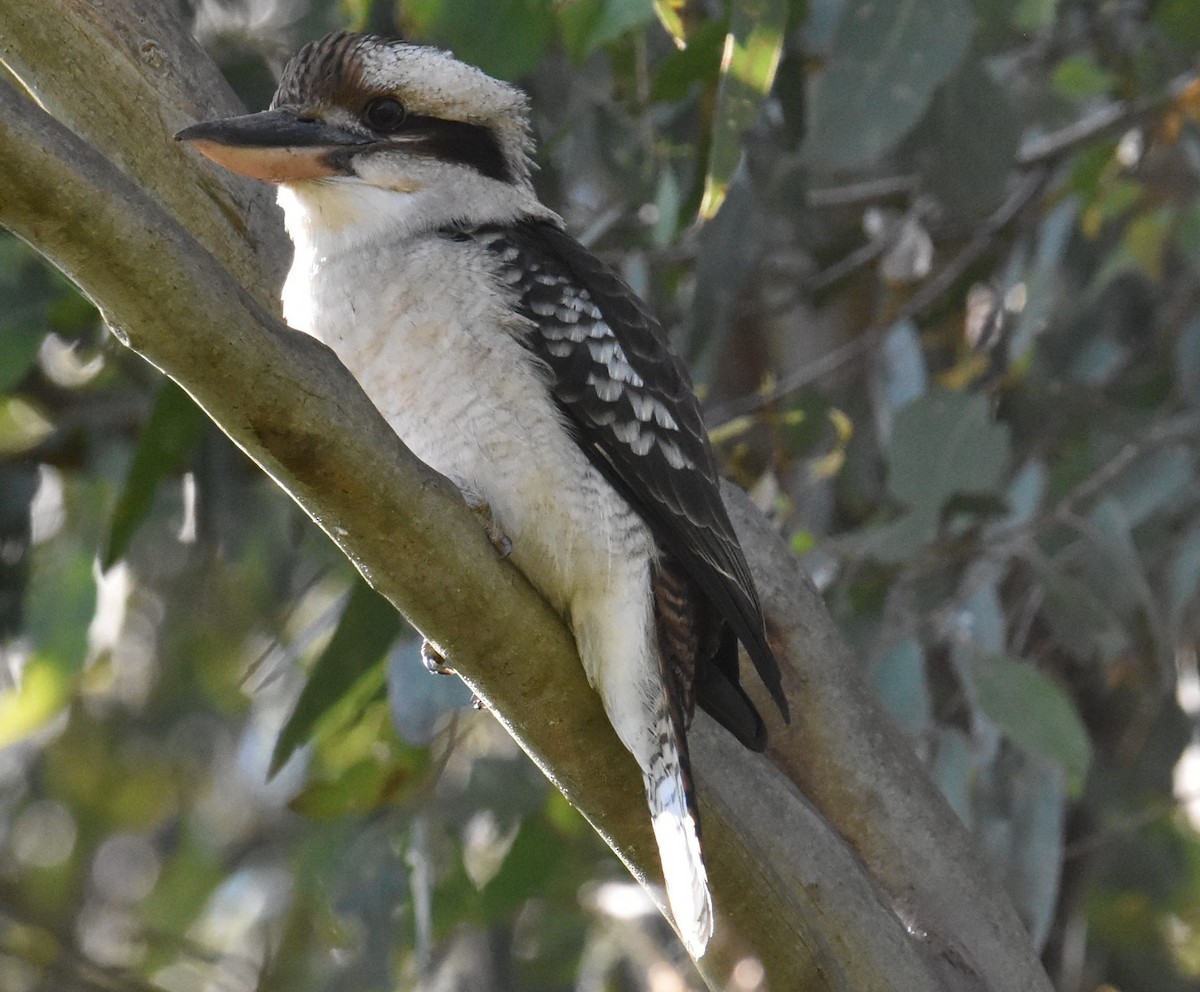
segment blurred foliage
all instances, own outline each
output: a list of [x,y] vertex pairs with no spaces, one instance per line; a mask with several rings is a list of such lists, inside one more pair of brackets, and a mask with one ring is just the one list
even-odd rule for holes
[[[411,0],[407,3],[199,0],[194,29],[251,105],[265,104],[282,57],[305,39],[341,26],[393,29],[442,46],[530,89],[541,146],[540,190],[579,236],[651,299],[696,371],[725,466],[772,512],[817,581],[873,683],[1007,887],[1062,992],[1196,989],[1200,983],[1200,676],[1196,663],[1200,590],[1200,82],[1200,6],[1190,0],[1101,4],[1078,0],[808,0]],[[112,340],[89,304],[20,241],[0,240],[0,992],[91,989],[419,989],[640,990],[666,975],[699,987],[663,922],[591,832],[454,680],[426,675],[415,642],[313,526],[168,384]]]

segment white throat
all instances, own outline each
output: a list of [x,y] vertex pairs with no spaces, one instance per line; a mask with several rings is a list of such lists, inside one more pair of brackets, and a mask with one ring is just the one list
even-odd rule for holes
[[278,201],[297,252],[312,253],[316,259],[328,258],[348,251],[402,241],[452,225],[512,222],[527,215],[556,220],[555,214],[540,204],[528,182],[507,183],[488,178],[470,168],[434,160],[395,159],[387,155],[373,155],[354,162],[356,175],[283,185],[278,190]]
[[539,203],[530,184],[509,184],[490,179],[470,169],[435,161],[420,164],[406,163],[403,176],[394,168],[389,176],[387,160],[355,163],[360,175],[280,185],[277,200],[284,212],[286,228],[295,247],[294,261],[283,289],[283,314],[291,326],[315,334],[318,276],[332,264],[347,274],[363,268],[351,261],[358,253],[376,255],[382,250],[434,234],[447,226],[513,222],[528,217],[557,221],[557,215]]

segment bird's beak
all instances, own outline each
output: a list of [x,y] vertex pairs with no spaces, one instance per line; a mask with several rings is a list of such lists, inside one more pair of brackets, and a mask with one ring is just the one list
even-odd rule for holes
[[319,120],[301,117],[294,109],[284,108],[196,124],[177,132],[175,139],[187,142],[208,158],[227,169],[252,178],[273,183],[293,182],[349,174],[347,151],[356,146],[369,144],[371,140]]

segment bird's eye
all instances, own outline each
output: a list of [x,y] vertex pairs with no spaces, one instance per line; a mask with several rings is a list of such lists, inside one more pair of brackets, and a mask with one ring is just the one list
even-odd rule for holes
[[391,133],[400,129],[404,124],[407,114],[406,109],[399,101],[391,97],[378,97],[371,100],[366,106],[362,115],[363,122],[374,131],[382,133]]

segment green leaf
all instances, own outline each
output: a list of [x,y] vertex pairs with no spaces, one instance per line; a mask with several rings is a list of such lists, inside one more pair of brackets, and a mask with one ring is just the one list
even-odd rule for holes
[[945,727],[937,734],[935,754],[930,772],[943,795],[963,823],[969,827],[973,824],[970,796],[971,783],[974,777],[974,767],[969,740],[962,731],[954,727]]
[[26,593],[26,633],[30,637],[35,654],[72,678],[83,668],[88,652],[88,628],[95,614],[97,586],[92,553],[86,546],[67,542],[45,542],[32,549],[30,577]]
[[651,98],[656,101],[680,101],[686,96],[689,88],[697,82],[715,82],[720,74],[721,58],[727,30],[724,21],[710,21],[705,23],[694,32],[686,47],[672,52],[663,59],[655,76],[651,89]]
[[1195,522],[1177,545],[1169,566],[1167,581],[1170,615],[1173,622],[1177,625],[1184,621],[1200,590],[1200,522]]
[[46,330],[37,319],[39,315],[34,307],[19,306],[8,309],[0,318],[0,392],[8,392],[20,381],[34,364]]
[[402,628],[403,622],[393,606],[357,576],[353,589],[332,638],[318,659],[279,737],[272,754],[269,773],[275,775],[296,750],[311,737],[320,719],[352,690],[359,679],[378,664]]
[[922,139],[918,153],[922,173],[945,206],[956,215],[975,217],[990,212],[1003,200],[1020,136],[1020,124],[1007,92],[986,70],[980,59],[969,56],[936,92],[929,115],[917,134]]
[[925,393],[928,387],[928,375],[916,325],[909,319],[892,325],[883,338],[874,367],[874,395],[878,396],[876,413],[877,425],[883,438],[890,438],[896,413]]
[[60,713],[69,701],[74,683],[55,660],[36,654],[27,659],[22,669],[19,683],[0,688],[0,750],[16,743],[45,726],[48,721]]
[[1172,367],[1176,387],[1181,397],[1192,406],[1200,405],[1200,314],[1189,319],[1177,334],[1174,347],[1174,360]]
[[1046,464],[1040,459],[1033,458],[1022,467],[1013,477],[1006,490],[1005,499],[1009,511],[1005,517],[991,525],[993,529],[1011,528],[1025,523],[1031,519],[1041,504],[1045,493],[1047,482]]
[[39,405],[17,396],[0,396],[0,455],[14,455],[28,451],[45,441],[53,432],[55,426]]
[[973,29],[971,10],[963,0],[899,0],[893,3],[880,3],[875,0],[848,0],[843,11],[829,61],[810,86],[808,106],[810,129],[800,150],[811,163],[826,169],[857,168],[874,162],[892,148],[921,119],[937,86],[950,75],[967,51]]
[[1131,529],[1140,526],[1161,510],[1173,507],[1195,491],[1195,470],[1191,453],[1182,445],[1151,453],[1139,461],[1136,470],[1125,473],[1110,487],[1109,496],[1119,502]]
[[1140,214],[1131,221],[1126,232],[1124,244],[1134,263],[1147,277],[1156,282],[1162,280],[1164,250],[1173,226],[1172,212],[1169,207]]
[[555,17],[551,0],[413,0],[404,4],[403,23],[406,34],[446,46],[458,57],[501,79],[512,80],[533,70],[554,38]]
[[1053,23],[1057,12],[1058,0],[1018,0],[1012,18],[1012,24],[1019,30],[1025,32],[1033,32],[1047,27]]
[[652,4],[655,15],[663,27],[675,40],[678,46],[686,45],[688,38],[688,31],[685,22],[685,8],[688,0],[653,0]]
[[1055,69],[1052,78],[1052,84],[1061,95],[1070,99],[1081,100],[1111,92],[1116,82],[1115,76],[1101,66],[1090,56],[1083,54],[1076,54],[1063,59]]
[[581,63],[600,47],[649,22],[655,15],[651,0],[577,0],[559,5],[556,9],[563,42],[572,58]]
[[726,37],[713,123],[713,133],[699,215],[706,220],[714,216],[724,200],[732,177],[741,159],[742,138],[745,131],[754,121],[772,86],[782,52],[788,10],[786,0],[735,0],[732,7],[729,33]]
[[150,510],[156,491],[163,480],[181,470],[200,438],[206,419],[205,414],[183,390],[171,380],[164,380],[149,417],[140,434],[124,485],[115,507],[101,558],[102,568],[107,569],[126,552],[134,534]]
[[1193,0],[1161,0],[1153,6],[1152,20],[1162,31],[1165,36],[1189,56],[1200,49],[1200,5]]
[[1044,615],[1057,642],[1067,652],[1082,661],[1108,660],[1119,656],[1129,650],[1129,636],[1123,624],[1086,583],[1072,576],[1048,569],[1042,571],[1041,577],[1046,589],[1046,597],[1043,606]]
[[1191,203],[1183,208],[1176,223],[1174,233],[1175,242],[1193,268],[1200,269],[1200,203]]
[[993,788],[980,790],[975,802],[976,832],[986,858],[1018,908],[1036,946],[1043,946],[1058,900],[1068,793],[1066,777],[1058,764],[1025,750],[1008,750],[988,769]]
[[889,470],[888,487],[897,497],[911,506],[931,508],[935,512],[955,493],[998,493],[1009,462],[1009,431],[1008,426],[992,423],[986,397],[934,389],[900,411],[888,455]]
[[882,563],[898,565],[905,563],[924,545],[936,537],[937,525],[937,512],[923,512],[919,509],[888,522],[867,528],[847,541],[849,547],[857,549]]
[[1060,765],[1066,773],[1073,792],[1081,788],[1091,762],[1091,744],[1086,730],[1070,698],[1053,680],[1029,664],[1002,655],[981,655],[971,659],[970,670],[978,706],[1011,741]]
[[927,730],[932,719],[932,701],[925,668],[925,654],[918,640],[908,638],[896,645],[871,666],[872,681],[876,691],[895,720],[909,734],[918,734]]
[[370,812],[378,806],[381,794],[385,790],[387,770],[377,761],[370,758],[364,758],[354,764],[334,781],[319,781],[308,784],[288,804],[293,811],[315,819],[334,820],[353,814],[362,814]]
[[518,907],[530,899],[544,895],[548,878],[556,878],[567,851],[560,839],[542,818],[530,818],[523,823],[499,870],[483,890],[480,906],[484,919],[489,922],[509,919]]
[[888,487],[911,511],[893,521],[861,531],[848,544],[884,563],[900,564],[937,535],[942,521],[942,509],[966,512],[973,516],[1004,511],[999,487],[1009,462],[1009,432],[1006,425],[992,424],[985,397],[938,389],[922,395],[899,411],[887,451],[889,466]]
[[1003,651],[1006,639],[1006,620],[998,589],[994,581],[984,580],[961,607],[955,621],[963,626],[965,635],[969,638],[969,647],[965,642],[962,646],[972,654],[998,654]]

